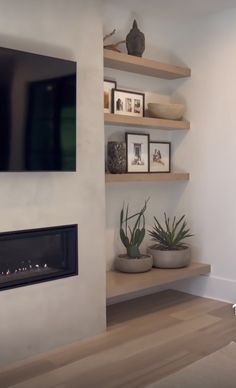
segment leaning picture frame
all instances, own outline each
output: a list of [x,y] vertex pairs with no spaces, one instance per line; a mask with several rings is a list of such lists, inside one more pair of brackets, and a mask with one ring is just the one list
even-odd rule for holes
[[126,150],[127,156],[126,154],[127,164],[127,173],[147,173],[149,170],[149,134],[131,133],[126,133]]
[[170,173],[171,171],[171,144],[170,142],[166,142],[150,141],[149,144],[149,172],[154,173]]
[[122,115],[124,115],[136,117],[144,117],[145,109],[145,95],[146,94],[137,92],[125,90],[117,89],[113,89],[112,92],[112,113]]
[[103,85],[104,91],[104,113],[111,113],[112,111],[112,90],[116,88],[117,86],[117,82],[112,80],[104,79]]

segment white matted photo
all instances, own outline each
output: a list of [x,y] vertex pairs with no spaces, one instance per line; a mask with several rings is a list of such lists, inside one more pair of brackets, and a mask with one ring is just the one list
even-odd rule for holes
[[112,111],[112,90],[116,88],[117,86],[117,85],[116,81],[104,80],[104,113],[111,113]]
[[150,160],[149,164],[150,168],[150,172],[160,172],[158,173],[165,172],[170,172],[171,170],[171,143],[167,142],[150,142],[149,145],[149,156]]
[[145,97],[144,93],[139,93],[130,91],[126,91],[117,89],[112,90],[112,112],[116,114],[133,116],[136,117],[143,117],[144,115],[145,101]]
[[126,138],[127,160],[127,173],[144,173],[149,171],[149,134],[144,134],[126,133]]

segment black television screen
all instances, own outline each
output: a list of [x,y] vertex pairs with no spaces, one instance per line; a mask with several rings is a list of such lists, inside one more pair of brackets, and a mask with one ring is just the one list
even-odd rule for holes
[[0,48],[0,171],[76,171],[76,62],[4,48]]

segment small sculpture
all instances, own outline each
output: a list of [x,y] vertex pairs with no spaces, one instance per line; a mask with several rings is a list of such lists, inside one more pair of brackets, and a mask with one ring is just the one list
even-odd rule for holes
[[132,29],[131,29],[126,38],[126,44],[127,50],[129,55],[133,55],[135,56],[142,57],[142,55],[145,49],[145,37],[144,35],[138,28],[136,20],[134,20]]

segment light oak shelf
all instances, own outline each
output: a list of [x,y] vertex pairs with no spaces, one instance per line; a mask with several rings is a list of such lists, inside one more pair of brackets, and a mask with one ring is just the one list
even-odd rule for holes
[[110,125],[122,126],[135,127],[147,128],[164,129],[170,130],[177,129],[175,130],[184,129],[189,129],[190,125],[189,121],[183,120],[171,120],[161,119],[146,117],[137,117],[108,113],[104,113],[104,120],[105,124]]
[[164,79],[174,79],[181,78],[190,77],[191,73],[190,69],[186,67],[177,66],[175,65],[162,63],[151,59],[143,58],[138,57],[105,49],[104,52],[104,66],[110,68],[116,69],[128,72],[136,73],[159,78]]
[[106,296],[108,304],[117,303],[122,300],[122,298],[129,296],[132,297],[132,294],[135,293],[181,280],[209,274],[211,270],[211,266],[208,264],[193,262],[189,267],[176,269],[160,269],[154,268],[150,271],[145,273],[135,274],[130,274],[112,271],[107,272],[107,287]]
[[106,183],[130,182],[156,182],[161,181],[159,182],[166,181],[187,181],[191,178],[189,173],[180,172],[176,172],[174,173],[138,173],[116,174],[107,174],[105,175],[105,179]]

